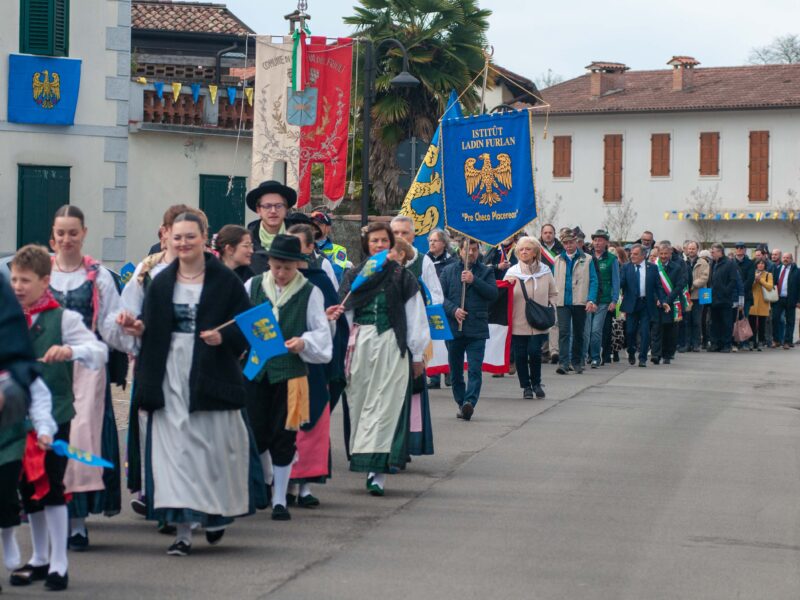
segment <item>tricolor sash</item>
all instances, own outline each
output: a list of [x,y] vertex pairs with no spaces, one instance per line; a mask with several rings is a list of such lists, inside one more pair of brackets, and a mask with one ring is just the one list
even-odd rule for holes
[[542,258],[552,270],[554,267],[557,254],[548,249],[546,246],[542,245],[540,250],[542,250],[541,255]]
[[[659,277],[662,286],[667,295],[671,294],[673,290],[673,284],[662,263],[659,257],[655,262],[658,269]],[[683,315],[682,298],[679,298],[679,300],[673,304],[673,317],[675,322],[682,321]]]

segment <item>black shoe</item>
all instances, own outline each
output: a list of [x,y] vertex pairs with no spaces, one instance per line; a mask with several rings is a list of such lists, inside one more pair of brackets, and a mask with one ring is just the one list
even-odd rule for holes
[[461,408],[459,408],[456,415],[458,419],[464,419],[463,413]]
[[600,367],[601,366],[599,362],[600,361],[592,361],[591,363],[591,367],[592,369],[596,369]]
[[533,388],[533,393],[534,391],[536,399],[541,399],[545,398],[545,393],[542,387],[543,386],[536,384]]
[[672,363],[670,358],[666,358],[663,360],[663,364],[667,365]]
[[135,514],[142,516],[147,516],[147,506],[145,502],[138,498],[133,498],[130,503],[131,507]]
[[220,542],[225,533],[225,529],[221,529],[217,530],[211,531],[206,531],[205,535],[207,542],[211,545],[215,545]]
[[287,507],[292,506],[296,504],[296,495],[294,494],[287,493],[286,495]]
[[281,521],[286,521],[291,520],[291,516],[288,510],[285,506],[279,504],[273,507],[271,516],[272,520]]
[[462,415],[464,420],[470,421],[474,411],[474,408],[471,403],[465,402],[461,408]]
[[560,366],[556,369],[556,373],[561,375],[565,375],[567,374],[567,370],[564,369],[564,368]]
[[576,374],[583,374],[584,370],[584,368],[583,366],[579,366],[574,368]]
[[36,581],[41,581],[46,579],[49,571],[49,565],[35,566],[27,564],[22,567],[13,571],[10,576],[10,584],[13,586],[26,586]]
[[639,363],[639,367],[642,368],[646,368],[647,366],[646,361],[640,361]]
[[191,552],[191,545],[182,540],[179,540],[172,544],[167,550],[167,554],[171,556],[188,556]]
[[446,374],[445,375],[445,386],[450,387],[451,387],[451,377],[449,373],[448,373]]
[[79,552],[85,551],[89,549],[89,544],[88,531],[85,535],[79,534],[75,534],[71,535],[68,539],[68,549]]
[[635,355],[629,355],[628,357],[628,361],[631,366],[632,366],[635,364],[636,360]]
[[157,527],[158,533],[165,535],[174,536],[177,532],[177,528],[173,525],[163,522],[159,522]]
[[574,366],[570,364],[568,368],[568,370],[573,372],[575,371],[575,367]]
[[558,353],[553,353],[555,354],[551,354],[550,360],[550,364],[558,364],[559,360],[559,356]]
[[437,381],[436,383],[432,383],[431,380],[428,380],[428,388],[431,389],[441,389],[441,380]]
[[314,496],[310,494],[304,496],[299,496],[297,502],[297,506],[304,508],[311,508],[319,506],[321,502]]
[[523,399],[533,399],[534,396],[532,388],[529,386],[524,388],[523,393]]
[[616,363],[620,362],[620,357],[619,352],[614,352],[612,356],[612,360],[615,364]]
[[719,351],[719,352],[724,353],[730,353],[732,352],[731,347],[725,347],[720,350]]
[[61,591],[67,589],[69,580],[67,572],[63,576],[55,572],[47,574],[44,585],[44,587],[51,591]]
[[659,358],[651,358],[651,363],[655,365],[659,365],[661,361],[661,359]]

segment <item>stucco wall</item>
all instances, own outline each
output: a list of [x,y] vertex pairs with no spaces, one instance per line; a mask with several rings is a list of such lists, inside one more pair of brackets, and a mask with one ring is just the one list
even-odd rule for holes
[[[653,229],[657,237],[678,240],[694,237],[691,223],[664,219],[664,211],[685,210],[692,190],[699,188],[705,192],[717,188],[721,208],[745,210],[752,212],[773,210],[785,198],[789,188],[800,193],[800,110],[752,111],[566,117],[550,116],[547,139],[543,138],[544,117],[535,117],[535,148],[536,182],[540,194],[549,202],[554,202],[557,195],[563,197],[557,225],[580,225],[587,233],[602,224],[607,206],[603,201],[603,135],[617,133],[623,134],[622,194],[624,198],[631,199],[639,216],[631,232],[636,238],[643,229]],[[770,134],[769,202],[748,202],[749,131],[766,129]],[[769,242],[773,246],[793,249],[797,241],[780,222],[724,222],[720,224],[721,241]],[[720,174],[716,177],[700,177],[699,172],[699,133],[720,132]],[[650,177],[650,136],[654,133],[671,133],[671,173],[669,177]],[[572,177],[568,179],[553,178],[553,137],[557,135],[572,135]]]

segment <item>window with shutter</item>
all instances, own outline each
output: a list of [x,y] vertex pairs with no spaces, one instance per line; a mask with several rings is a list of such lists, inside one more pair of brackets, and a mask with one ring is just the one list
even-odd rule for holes
[[719,176],[719,140],[720,134],[717,132],[704,132],[700,134],[700,176]]
[[69,29],[69,0],[20,0],[20,52],[30,54],[53,56],[68,56]]
[[666,177],[670,175],[670,134],[652,134],[651,139],[651,177]]
[[769,131],[750,131],[750,138],[749,188],[749,200],[753,202],[763,202],[768,200],[769,151]]
[[70,167],[65,167],[30,165],[18,165],[17,242],[17,247],[34,242],[48,247],[55,212],[61,206],[70,202]]
[[604,183],[603,200],[606,202],[618,202],[622,200],[622,146],[623,136],[620,134],[610,134],[604,136]]
[[553,177],[568,178],[572,176],[571,167],[571,151],[572,141],[571,136],[555,136],[553,139],[554,154],[553,163]]

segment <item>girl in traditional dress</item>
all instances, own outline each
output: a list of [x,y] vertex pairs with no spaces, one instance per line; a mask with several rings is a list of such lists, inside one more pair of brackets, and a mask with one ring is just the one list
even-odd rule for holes
[[[107,369],[93,370],[75,361],[73,368],[73,385],[75,414],[70,427],[70,444],[81,449],[111,460],[115,465],[115,469],[100,469],[86,466],[76,461],[69,461],[64,480],[66,492],[72,494],[72,500],[69,504],[70,522],[69,548],[78,551],[86,550],[90,542],[84,519],[91,513],[111,516],[119,513],[121,500],[120,485],[120,467],[117,429],[112,406]],[[113,326],[113,318],[107,319],[119,309],[120,299],[116,284],[111,274],[95,260],[82,252],[87,232],[82,211],[74,205],[64,205],[55,212],[52,243],[55,251],[50,287],[57,302],[64,308],[78,312],[82,317],[85,325],[111,347],[127,353],[133,348],[130,339]]]
[[[412,375],[419,378],[424,372],[423,354],[431,339],[424,305],[415,276],[390,259],[381,270],[371,276],[351,294],[340,310],[346,310],[348,321],[352,323],[348,354],[349,369],[346,392],[350,408],[351,433],[350,440],[351,458],[350,467],[352,471],[367,473],[367,488],[371,495],[383,496],[387,474],[406,465],[408,454],[409,413]],[[373,223],[368,226],[362,235],[362,248],[366,256],[372,256],[394,245],[394,236],[389,226],[383,223]],[[347,296],[354,279],[365,268],[363,263],[346,274],[339,293],[342,298]]]
[[229,268],[244,282],[253,277],[254,273],[250,266],[254,252],[254,246],[249,231],[242,226],[229,224],[222,227],[214,239],[214,248],[219,254],[220,260]]
[[232,326],[215,329],[250,307],[247,296],[239,279],[211,254],[204,253],[207,231],[205,222],[195,214],[185,213],[176,218],[172,228],[170,244],[177,257],[151,282],[146,294],[141,319],[124,312],[120,324],[125,331],[141,338],[141,349],[137,361],[134,399],[140,408],[149,412],[145,447],[146,500],[149,520],[161,520],[176,525],[177,538],[167,551],[169,555],[186,556],[191,552],[193,525],[204,527],[209,544],[219,542],[232,518],[254,513],[256,493],[250,475],[250,455],[249,434],[241,410],[244,406],[244,382],[238,360],[248,345],[238,328]]
[[[337,319],[333,340],[333,352],[331,361],[326,364],[308,364],[310,395],[310,421],[297,434],[296,442],[298,458],[293,464],[287,503],[291,505],[295,501],[299,507],[308,508],[319,506],[319,501],[311,492],[311,483],[324,484],[331,472],[330,441],[330,416],[344,388],[344,360],[347,346],[348,328],[345,316]],[[338,304],[338,295],[326,272],[313,266],[301,264],[300,273],[323,293],[325,309]],[[316,251],[314,228],[306,223],[291,226],[287,232],[300,240],[302,253],[311,259]]]

